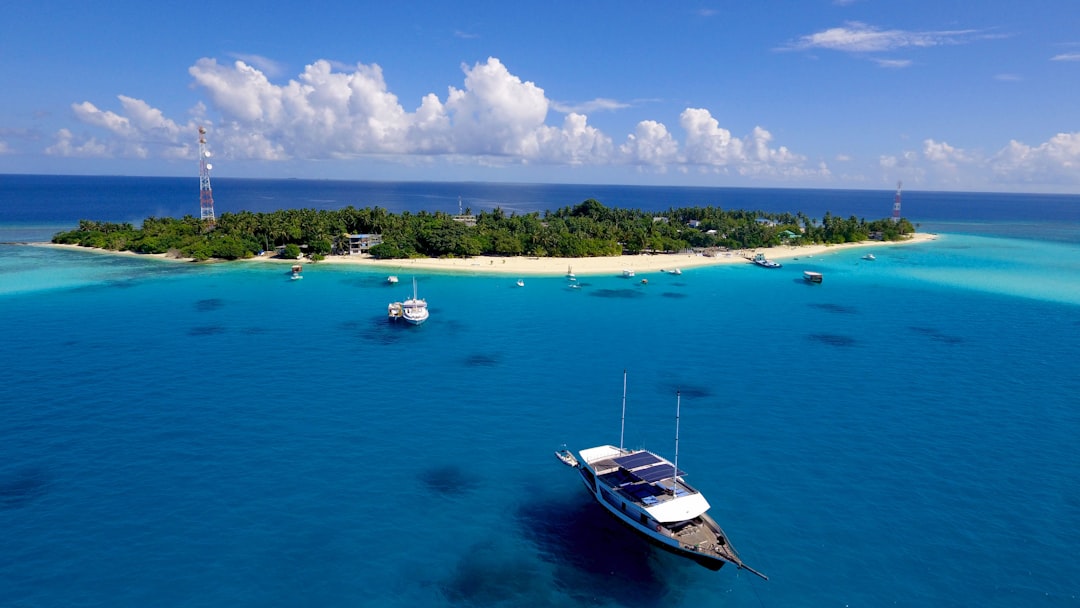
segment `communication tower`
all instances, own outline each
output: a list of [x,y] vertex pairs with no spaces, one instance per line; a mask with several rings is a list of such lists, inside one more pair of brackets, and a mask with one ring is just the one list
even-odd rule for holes
[[199,163],[201,219],[207,223],[209,228],[213,228],[216,222],[215,218],[212,193],[210,182],[210,176],[209,172],[212,168],[212,164],[208,160],[211,155],[210,151],[206,149],[206,129],[200,126],[198,130],[199,136]]
[[901,218],[901,197],[902,181],[898,181],[898,184],[894,201],[892,217],[892,222],[899,222]]

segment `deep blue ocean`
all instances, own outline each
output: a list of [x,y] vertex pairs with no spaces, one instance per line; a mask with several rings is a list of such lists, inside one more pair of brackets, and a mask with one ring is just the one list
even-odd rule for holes
[[[238,263],[200,265],[26,245],[87,219],[140,222],[146,216],[198,215],[197,178],[0,176],[0,316],[4,321],[0,392],[0,604],[7,606],[472,606],[603,607],[1080,606],[1080,243],[1080,196],[904,192],[904,216],[939,239],[919,244],[874,247],[872,263],[855,249],[790,261],[776,272],[739,264],[649,276],[648,286],[613,276],[579,276],[583,289],[568,289],[563,277],[533,278],[520,290],[512,277],[425,273],[416,276],[433,315],[421,328],[391,326],[385,319],[386,303],[412,288],[386,286],[384,271],[306,264],[303,281],[290,281],[279,265]],[[492,209],[522,212],[570,206],[592,197],[609,206],[655,210],[694,205],[881,218],[891,213],[893,190],[857,191],[217,179],[216,211],[381,206],[393,211]],[[675,392],[682,391],[679,460],[746,563],[770,576],[767,582],[728,566],[716,573],[649,546],[591,502],[575,473],[554,460],[553,450],[618,443],[623,369],[628,370],[626,444],[674,455]],[[803,284],[801,271],[823,271],[823,285]]]

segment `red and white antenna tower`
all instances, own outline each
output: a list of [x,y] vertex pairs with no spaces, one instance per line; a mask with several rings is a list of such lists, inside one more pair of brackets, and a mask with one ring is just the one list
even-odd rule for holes
[[902,181],[898,181],[898,184],[894,201],[892,217],[892,222],[899,222],[901,218],[901,199]]
[[212,193],[210,182],[210,176],[209,172],[212,168],[211,164],[208,160],[211,155],[210,151],[206,147],[206,129],[200,126],[198,130],[199,136],[199,163],[201,219],[207,222],[209,228],[215,227],[215,218]]

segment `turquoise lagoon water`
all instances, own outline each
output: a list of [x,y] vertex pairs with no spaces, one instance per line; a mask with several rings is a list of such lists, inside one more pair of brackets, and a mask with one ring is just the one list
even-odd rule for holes
[[[303,281],[289,281],[283,266],[259,264],[195,265],[20,245],[0,246],[0,314],[6,321],[0,400],[0,592],[10,606],[883,606],[1080,606],[1080,567],[1072,556],[1080,540],[1080,372],[1080,231],[1047,241],[998,221],[993,232],[955,224],[930,243],[875,248],[872,263],[858,249],[789,261],[777,272],[742,265],[684,270],[683,275],[647,274],[648,286],[613,276],[581,276],[582,289],[569,289],[562,277],[530,278],[517,289],[513,277],[419,273],[416,279],[433,315],[421,328],[391,326],[385,320],[385,302],[403,297],[412,286],[387,287],[382,272],[307,264]],[[618,442],[623,368],[629,373],[625,443],[674,455],[675,391],[681,391],[680,466],[705,494],[745,562],[771,576],[767,582],[729,567],[715,573],[648,546],[590,502],[575,474],[552,458],[553,450]],[[823,285],[804,284],[803,269],[823,271]]]

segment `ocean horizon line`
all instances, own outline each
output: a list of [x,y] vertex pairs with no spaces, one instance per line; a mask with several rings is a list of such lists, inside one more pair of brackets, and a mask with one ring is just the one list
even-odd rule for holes
[[[554,181],[481,180],[373,179],[360,179],[341,177],[212,176],[212,183],[223,181],[251,182],[264,181],[358,184],[379,184],[483,185],[532,187],[541,186],[709,190],[754,191],[796,191],[855,192],[862,193],[895,191],[895,182],[882,183],[880,187],[849,187],[822,185],[773,185],[751,186],[742,185],[661,183],[619,183],[602,181],[584,182]],[[53,173],[20,173],[0,173],[0,177],[56,178],[157,179],[193,181],[197,187],[199,178],[197,174],[146,175],[142,174]],[[905,185],[904,193],[943,194],[1003,195],[1026,195],[1069,198],[1080,197],[1080,193],[1019,190],[922,189]]]

